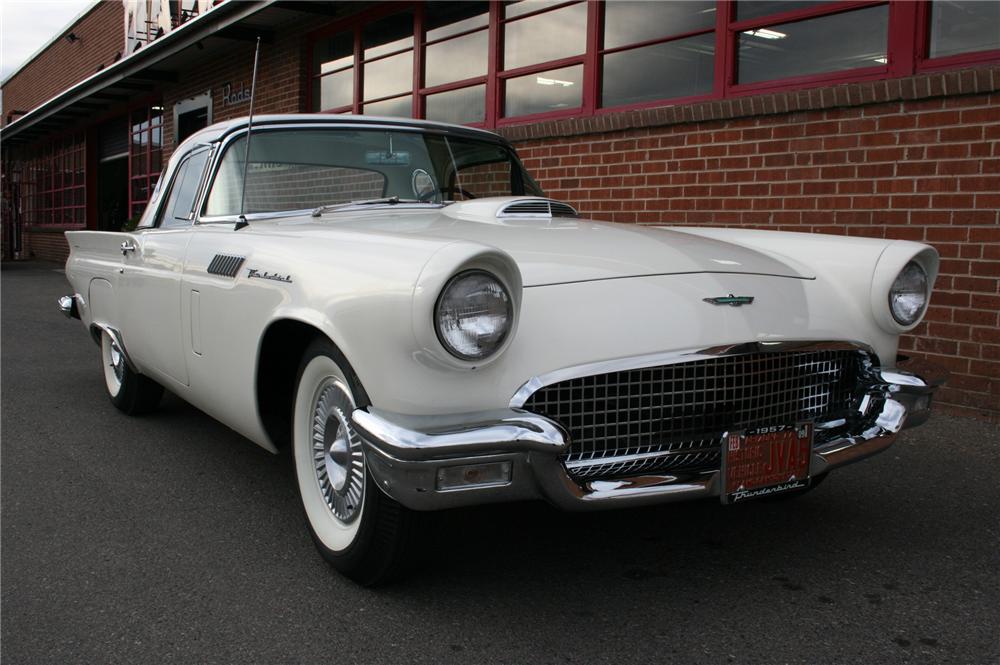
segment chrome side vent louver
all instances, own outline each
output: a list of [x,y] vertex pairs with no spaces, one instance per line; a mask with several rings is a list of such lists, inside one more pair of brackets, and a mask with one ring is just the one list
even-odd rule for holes
[[512,202],[502,207],[497,213],[497,218],[522,218],[526,217],[539,218],[570,217],[574,218],[579,216],[576,210],[566,203],[549,199],[527,199]]
[[233,278],[235,278],[240,267],[246,259],[240,256],[217,254],[210,263],[207,269],[207,273]]

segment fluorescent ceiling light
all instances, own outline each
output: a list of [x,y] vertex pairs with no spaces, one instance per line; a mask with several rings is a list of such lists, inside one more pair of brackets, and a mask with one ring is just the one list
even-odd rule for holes
[[773,40],[782,39],[787,37],[787,34],[780,32],[762,28],[754,30],[746,31],[745,34],[766,39]]
[[574,85],[574,82],[570,81],[561,80],[541,77],[536,77],[536,82],[540,85],[554,86],[557,85],[564,87],[568,87]]

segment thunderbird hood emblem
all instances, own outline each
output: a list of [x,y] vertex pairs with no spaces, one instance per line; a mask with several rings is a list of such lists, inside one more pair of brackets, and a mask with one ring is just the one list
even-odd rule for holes
[[734,307],[751,304],[754,302],[754,297],[750,296],[737,296],[731,293],[727,296],[708,298],[704,298],[703,301],[714,305],[728,305]]

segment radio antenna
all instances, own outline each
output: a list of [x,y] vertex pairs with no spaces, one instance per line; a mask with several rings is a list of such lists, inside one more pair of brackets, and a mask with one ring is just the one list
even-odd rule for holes
[[250,153],[254,107],[256,85],[261,38],[258,36],[256,42],[252,75],[248,123],[247,136],[244,160],[242,184],[241,190],[240,213],[234,228],[237,231],[249,225],[245,215],[245,203],[248,169],[250,158]]

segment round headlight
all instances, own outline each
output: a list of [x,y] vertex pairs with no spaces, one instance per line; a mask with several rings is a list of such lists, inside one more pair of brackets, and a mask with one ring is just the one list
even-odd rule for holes
[[435,326],[439,340],[448,352],[463,360],[476,361],[489,357],[501,347],[511,328],[513,317],[512,299],[503,284],[495,276],[480,270],[471,270],[457,274],[447,283],[438,299],[435,311]]
[[927,305],[928,285],[927,274],[920,264],[914,261],[909,261],[896,278],[889,292],[889,302],[890,310],[894,320],[902,326],[909,326],[915,323],[922,315]]

